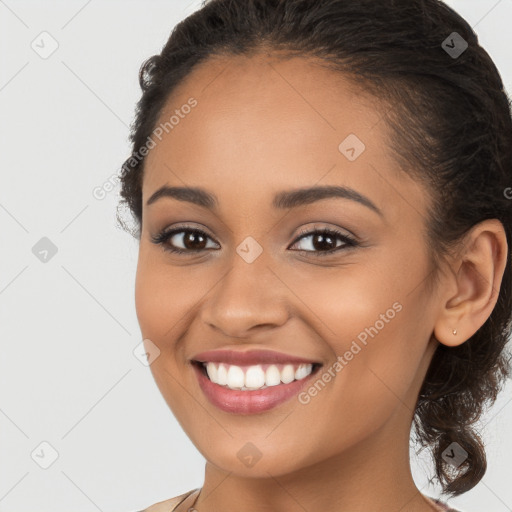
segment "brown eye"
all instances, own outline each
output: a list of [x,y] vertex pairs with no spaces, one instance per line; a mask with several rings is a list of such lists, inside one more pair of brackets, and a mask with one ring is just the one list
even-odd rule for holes
[[[175,228],[175,229],[164,231],[151,239],[153,243],[162,245],[164,250],[177,253],[192,253],[204,250],[208,239],[212,240],[207,234],[200,230],[189,228]],[[176,247],[176,243],[182,244],[182,247]]]
[[197,250],[204,249],[206,245],[206,236],[201,233],[197,232],[188,231],[183,237],[182,242],[186,249]]
[[[323,228],[325,229],[317,229],[307,232],[302,232],[295,245],[302,240],[311,238],[311,242],[304,244],[306,248],[297,249],[303,252],[311,252],[316,253],[319,255],[327,255],[349,247],[354,247],[358,245],[356,241],[350,237],[336,230]],[[343,243],[337,245],[338,240]]]

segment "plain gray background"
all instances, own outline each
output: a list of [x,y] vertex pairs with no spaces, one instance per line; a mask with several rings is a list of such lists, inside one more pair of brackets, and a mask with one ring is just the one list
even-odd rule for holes
[[[205,461],[189,440],[162,399],[149,370],[132,353],[141,340],[134,304],[134,283],[138,243],[115,225],[119,185],[98,200],[92,192],[115,178],[124,159],[129,155],[128,130],[140,92],[137,75],[141,61],[160,51],[175,24],[198,8],[200,1],[30,1],[0,0],[0,137],[1,151],[0,224],[1,228],[0,275],[0,511],[109,511],[130,512],[201,486]],[[481,423],[490,466],[481,484],[451,504],[467,512],[503,512],[512,510],[511,465],[512,387],[508,386]],[[508,91],[512,91],[512,0],[452,0],[447,2],[468,20],[500,70]],[[439,490],[428,486],[429,460],[424,454],[413,466],[415,480],[422,491],[435,497]],[[51,462],[54,449],[58,457],[46,470],[40,466]]]

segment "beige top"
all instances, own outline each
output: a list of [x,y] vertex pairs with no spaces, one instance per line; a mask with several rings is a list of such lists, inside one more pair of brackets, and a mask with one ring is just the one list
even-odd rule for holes
[[188,505],[191,506],[197,496],[200,489],[194,489],[183,494],[167,500],[156,503],[145,509],[139,512],[171,512],[175,510],[178,506],[190,497]]

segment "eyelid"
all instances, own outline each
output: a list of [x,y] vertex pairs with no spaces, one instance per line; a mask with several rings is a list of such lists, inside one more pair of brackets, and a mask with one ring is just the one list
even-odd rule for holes
[[310,235],[319,232],[325,231],[335,233],[340,236],[357,242],[358,238],[346,229],[335,227],[329,227],[322,225],[315,224],[311,227],[303,228],[297,233],[295,240],[296,241],[306,235]]
[[180,233],[186,232],[190,232],[204,235],[218,245],[220,245],[214,237],[209,232],[206,228],[201,225],[201,228],[187,224],[178,224],[158,231],[155,235],[150,235],[150,239],[154,244],[161,245],[164,250],[168,252],[193,254],[199,252],[204,252],[212,249],[199,250],[197,251],[166,247],[166,241]]
[[172,227],[162,229],[159,233],[170,233],[182,231],[200,232],[204,234],[210,238],[217,243],[219,243],[215,238],[205,226],[201,224],[196,225],[184,224],[179,223],[175,225],[172,225]]

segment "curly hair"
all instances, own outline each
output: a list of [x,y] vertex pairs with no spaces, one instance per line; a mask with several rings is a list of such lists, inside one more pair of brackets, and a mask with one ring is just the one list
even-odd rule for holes
[[[130,233],[139,240],[142,221],[142,180],[145,160],[138,152],[146,143],[170,94],[198,64],[213,56],[251,55],[259,51],[277,50],[284,55],[312,57],[331,70],[341,73],[379,100],[379,109],[389,129],[389,148],[400,170],[424,184],[432,199],[427,218],[427,244],[435,279],[449,250],[459,247],[464,236],[476,224],[487,219],[497,219],[504,225],[508,247],[512,247],[512,203],[508,192],[512,183],[512,127],[511,104],[496,66],[467,22],[453,10],[439,0],[225,0],[204,0],[200,9],[176,25],[160,53],[147,59],[140,68],[139,79],[142,92],[131,129],[132,154],[121,168],[121,206],[128,206],[137,228]],[[484,445],[475,426],[486,406],[492,405],[512,371],[507,344],[512,326],[512,269],[510,249],[498,298],[490,316],[471,338],[455,348],[438,344],[418,397],[413,420],[414,432],[421,448],[430,448],[437,478],[445,494],[455,496],[470,490],[482,479],[487,467]],[[456,468],[442,454],[454,441],[468,453],[466,459]],[[465,41],[467,48],[458,55],[450,54],[447,47],[455,49],[454,36],[458,42]],[[118,211],[118,221],[127,228]]]

